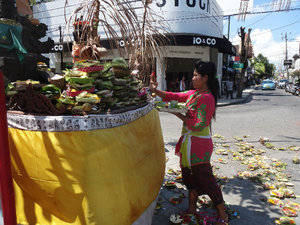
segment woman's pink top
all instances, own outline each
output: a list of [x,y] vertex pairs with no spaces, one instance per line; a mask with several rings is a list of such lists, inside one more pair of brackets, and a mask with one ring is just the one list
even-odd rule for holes
[[[168,101],[175,100],[179,102],[185,102],[188,109],[187,115],[189,118],[184,125],[182,135],[177,143],[175,153],[181,157],[181,146],[186,132],[189,132],[190,136],[191,143],[190,150],[190,162],[192,166],[203,163],[209,163],[210,159],[213,149],[213,144],[212,140],[210,136],[210,124],[214,114],[215,110],[215,100],[213,95],[209,91],[202,93],[196,90],[190,90],[190,91],[174,93],[175,92],[166,92],[166,96],[162,101]],[[194,135],[195,134],[199,134],[199,132],[204,133],[204,136]]]

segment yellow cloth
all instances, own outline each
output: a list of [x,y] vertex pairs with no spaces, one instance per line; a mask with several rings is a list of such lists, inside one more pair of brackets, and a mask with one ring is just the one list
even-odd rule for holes
[[164,175],[165,163],[165,157],[164,146],[159,119],[157,111],[154,109],[146,115],[128,124],[114,128],[88,131],[64,132],[49,132],[27,131],[9,128],[9,136],[16,201],[17,220],[18,224],[55,224],[59,225],[72,224],[127,225],[132,224],[156,198],[159,192]]

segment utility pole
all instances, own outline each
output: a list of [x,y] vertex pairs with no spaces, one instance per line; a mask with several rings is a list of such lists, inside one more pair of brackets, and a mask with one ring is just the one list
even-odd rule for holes
[[[284,36],[285,40],[285,59],[287,63],[288,57],[287,42],[287,33],[285,33],[285,38]],[[289,65],[285,65],[286,68],[287,78],[289,81],[289,70],[288,72],[289,68]]]
[[[286,48],[285,55],[285,59],[288,60],[288,56],[287,43],[287,33],[285,33],[285,42]],[[286,65],[287,77],[288,81],[289,79],[289,74],[288,67],[290,66]]]
[[[226,54],[226,63],[225,61],[226,65],[226,76],[228,76],[229,60],[230,62],[229,56],[230,55]],[[231,17],[229,14],[228,19],[228,35],[227,36],[229,42],[230,36],[230,21]],[[220,87],[220,95],[222,91],[222,90]]]
[[[63,47],[62,48],[62,50],[60,52],[60,56],[61,60],[60,64],[61,68],[61,72],[64,68],[63,61]],[[60,41],[61,45],[63,46],[63,45],[62,30],[60,25],[59,27],[60,37]]]
[[229,15],[228,18],[228,35],[227,36],[229,41],[230,37],[230,19],[231,15]]

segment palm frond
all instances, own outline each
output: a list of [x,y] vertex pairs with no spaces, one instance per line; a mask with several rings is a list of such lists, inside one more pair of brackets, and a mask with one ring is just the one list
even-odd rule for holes
[[[136,10],[137,7],[129,0],[79,0],[78,5],[73,13],[66,19],[68,35],[73,24],[79,18],[90,23],[83,25],[80,34],[78,31],[78,41],[82,44],[92,46],[100,46],[101,41],[98,35],[99,28],[109,41],[111,49],[116,46],[121,57],[128,58],[128,62],[131,69],[139,71],[139,77],[146,85],[149,81],[149,75],[155,66],[155,58],[161,62],[164,49],[163,48],[169,41],[166,35],[169,31],[167,23],[163,23],[163,18],[150,8],[152,1],[148,0],[143,0],[136,4],[142,4],[142,12]],[[124,40],[124,48],[121,48],[118,43],[120,40]],[[94,59],[99,59],[95,53],[90,56]],[[68,6],[68,0],[66,0],[65,6]]]

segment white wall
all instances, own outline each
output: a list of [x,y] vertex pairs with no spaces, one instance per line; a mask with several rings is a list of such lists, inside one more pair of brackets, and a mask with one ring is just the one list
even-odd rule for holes
[[[209,36],[222,37],[223,33],[223,27],[222,17],[216,15],[222,15],[222,11],[216,0],[190,0],[186,1],[178,0],[154,0],[150,6],[158,15],[162,16],[169,25],[166,29],[168,29],[170,33],[195,33]],[[54,2],[42,3],[34,6],[33,10],[34,12],[34,17],[47,25],[49,30],[46,37],[51,37],[55,42],[59,42],[59,34],[58,27],[62,25],[64,37],[64,42],[66,39],[66,23],[71,13],[75,10],[78,0],[68,0],[69,5],[65,8],[65,0],[55,0]],[[142,13],[141,1],[132,1],[137,10],[137,15]],[[99,27],[99,34],[101,38],[106,39],[105,34],[101,32],[101,27]],[[157,18],[158,20],[153,22],[161,23],[161,18]],[[64,10],[66,10],[66,19],[64,15]],[[71,26],[69,33],[73,31]]]
[[170,26],[172,33],[196,33],[209,36],[222,37],[223,32],[222,27],[222,17],[216,15],[222,15],[222,11],[218,4],[215,0],[189,0],[185,1],[181,0],[157,0],[152,4],[151,8],[160,15],[166,19]]

